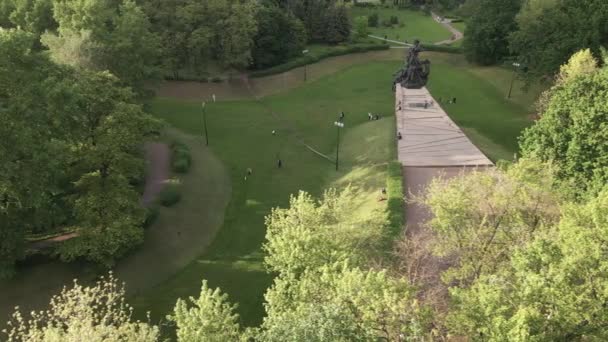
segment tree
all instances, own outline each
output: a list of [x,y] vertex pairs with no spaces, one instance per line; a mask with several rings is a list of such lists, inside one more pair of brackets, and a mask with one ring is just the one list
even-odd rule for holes
[[608,43],[608,28],[605,24],[608,19],[608,4],[601,0],[591,0],[586,2],[584,6],[580,6],[580,2],[575,0],[527,0],[516,18],[518,29],[510,35],[509,42],[510,50],[517,56],[519,61],[527,66],[528,71],[526,74],[529,79],[535,79],[543,77],[551,77],[558,72],[560,66],[574,53],[579,50],[589,48],[595,53],[599,53],[599,47]]
[[255,14],[257,10],[257,6],[255,2],[236,2],[231,5],[230,11],[231,15],[226,19],[223,25],[223,31],[218,34],[219,40],[218,59],[226,66],[242,68],[249,66],[251,62],[251,51],[253,44],[253,38],[257,32],[257,24],[255,20]]
[[208,287],[207,282],[203,280],[200,294],[198,298],[190,297],[188,301],[178,299],[174,309],[174,314],[166,317],[177,325],[177,338],[179,342],[198,341],[235,341],[239,340],[241,335],[238,314],[235,313],[236,307],[228,302],[228,295],[222,294],[219,288],[214,290]]
[[46,107],[51,101],[50,92],[60,96],[67,85],[61,81],[64,71],[56,68],[43,54],[34,51],[36,36],[19,29],[0,30],[0,123],[0,133],[2,137],[0,143],[0,220],[0,276],[8,276],[12,274],[14,262],[23,255],[24,239],[27,233],[54,228],[63,223],[65,212],[57,207],[63,194],[59,184],[65,177],[65,145],[54,137],[64,132],[60,118],[46,111]]
[[75,100],[78,105],[76,120],[73,124],[76,128],[69,137],[80,144],[73,155],[71,164],[80,172],[73,174],[75,187],[78,195],[74,202],[74,213],[77,218],[73,228],[79,236],[63,243],[58,251],[63,259],[69,261],[82,256],[92,261],[108,266],[113,265],[114,261],[135,246],[143,242],[143,229],[144,211],[139,202],[139,195],[129,182],[143,175],[143,162],[139,147],[147,133],[156,130],[157,123],[146,115],[139,105],[134,104],[133,94],[127,89],[121,87],[117,78],[107,73],[94,73],[80,72],[75,82],[80,90]]
[[38,312],[32,312],[32,317],[27,321],[17,309],[8,325],[8,329],[4,332],[8,335],[8,342],[42,341],[47,342],[78,341],[84,340],[93,342],[110,341],[139,341],[144,342],[155,341],[159,339],[159,328],[139,321],[132,321],[132,309],[125,301],[125,290],[110,273],[107,278],[103,277],[93,286],[87,287],[80,285],[75,281],[71,289],[64,288],[60,294],[51,298],[50,309]]
[[304,48],[307,39],[305,29],[301,21],[294,16],[274,6],[260,8],[256,15],[256,20],[258,24],[258,31],[254,39],[254,45],[252,51],[253,64],[257,68],[265,68],[285,62],[291,57],[299,55]]
[[259,333],[259,339],[265,341],[284,341],[287,335],[290,340],[323,341],[379,340],[410,340],[424,339],[428,330],[429,315],[427,310],[417,305],[413,290],[405,279],[389,277],[385,271],[364,271],[357,268],[351,268],[344,264],[326,265],[319,270],[306,271],[298,281],[288,276],[282,276],[276,279],[274,284],[265,296],[267,302],[266,309],[267,313]]
[[457,304],[450,320],[454,333],[475,337],[480,340],[541,341],[604,340],[608,338],[606,327],[608,323],[607,293],[608,285],[606,239],[608,235],[608,191],[604,190],[598,197],[584,204],[569,204],[564,206],[561,220],[552,234],[539,234],[533,242],[515,251],[511,257],[509,267],[496,274],[482,276],[470,289],[452,289]]
[[509,34],[517,29],[515,18],[520,8],[521,4],[521,0],[473,0],[470,6],[472,13],[471,17],[467,20],[467,25],[464,35],[464,40],[463,44],[465,55],[469,61],[486,65],[494,64],[509,56],[508,41]]
[[361,16],[354,19],[354,26],[356,34],[358,38],[365,38],[369,34],[368,25],[368,21],[367,17]]
[[334,6],[328,8],[323,18],[325,30],[324,37],[324,41],[330,44],[337,44],[346,41],[350,37],[351,25],[348,12],[345,6]]
[[429,186],[424,197],[418,200],[429,208],[433,218],[429,222],[429,226],[436,234],[434,253],[454,259],[455,263],[443,276],[447,283],[457,280],[461,286],[465,286],[483,274],[492,274],[507,262],[511,250],[528,243],[539,230],[556,220],[558,197],[554,190],[553,166],[529,160],[521,160],[517,163],[503,168],[475,171],[450,179],[435,179]]
[[530,156],[545,160],[550,160],[559,165],[558,177],[577,189],[591,189],[599,190],[608,180],[608,131],[603,125],[608,119],[608,104],[605,100],[605,93],[608,89],[608,68],[604,68],[592,74],[584,74],[557,85],[551,89],[546,109],[539,120],[531,127],[525,130],[520,140],[520,147],[524,156]]
[[331,263],[348,260],[354,265],[361,265],[366,263],[372,255],[377,254],[382,242],[383,228],[387,223],[386,214],[378,212],[374,213],[367,217],[353,215],[356,193],[349,188],[339,193],[335,190],[328,190],[320,201],[315,202],[309,194],[302,192],[290,199],[290,207],[286,209],[275,208],[266,218],[267,234],[263,248],[268,253],[265,259],[265,263],[270,270],[282,274],[290,274],[296,276],[309,269],[315,269]]
[[6,0],[8,1],[12,1],[14,8],[9,17],[11,22],[15,27],[19,27],[38,36],[47,30],[53,30],[58,26],[53,17],[53,0]]
[[[109,71],[119,78],[124,84],[132,87],[140,95],[146,95],[146,82],[159,78],[159,38],[151,32],[151,28],[148,19],[141,9],[132,0],[106,1],[85,0],[79,1],[55,0],[54,7],[54,16],[58,24],[58,34],[47,33],[43,39],[55,59],[59,62],[95,71]],[[75,57],[90,56],[86,58],[72,58]],[[82,61],[84,65],[76,65]]]

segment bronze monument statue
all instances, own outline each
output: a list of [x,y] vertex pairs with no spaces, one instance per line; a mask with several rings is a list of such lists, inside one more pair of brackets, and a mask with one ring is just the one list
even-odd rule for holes
[[421,61],[418,56],[422,49],[418,40],[414,40],[414,45],[410,48],[406,58],[404,67],[395,74],[395,79],[393,83],[393,91],[395,91],[397,84],[409,89],[418,89],[424,87],[427,83],[430,72],[430,61],[428,60]]

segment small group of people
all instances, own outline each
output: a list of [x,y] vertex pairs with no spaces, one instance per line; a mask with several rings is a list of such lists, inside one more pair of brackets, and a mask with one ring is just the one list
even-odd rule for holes
[[380,115],[379,114],[375,114],[375,115],[370,112],[368,114],[368,121],[378,120],[380,119]]
[[[456,97],[452,97],[451,99],[448,99],[448,104],[456,104]],[[443,98],[440,97],[439,100],[440,103],[443,103]]]

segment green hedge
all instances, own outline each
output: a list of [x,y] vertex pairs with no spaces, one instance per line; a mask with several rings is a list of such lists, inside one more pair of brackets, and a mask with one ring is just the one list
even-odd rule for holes
[[421,44],[422,48],[426,51],[432,51],[449,53],[453,53],[458,54],[463,53],[463,48],[461,47],[456,47],[444,45],[423,44]]
[[181,142],[176,141],[171,144],[172,158],[171,165],[174,172],[179,173],[186,173],[189,171],[191,164],[191,156],[189,147],[185,144]]
[[170,207],[178,203],[181,199],[180,184],[174,182],[166,185],[160,194],[159,198],[160,204],[166,207]]
[[310,53],[288,62],[270,68],[249,73],[249,76],[253,78],[258,77],[262,77],[281,73],[306,65],[315,63],[325,58],[356,53],[371,51],[386,50],[390,48],[390,46],[386,44],[362,44],[350,46],[340,47],[327,51],[318,54]]
[[389,228],[390,240],[393,241],[398,235],[402,233],[405,222],[404,205],[404,195],[402,167],[401,163],[397,161],[393,161],[388,164],[388,174],[386,187],[387,191],[387,206],[389,222]]

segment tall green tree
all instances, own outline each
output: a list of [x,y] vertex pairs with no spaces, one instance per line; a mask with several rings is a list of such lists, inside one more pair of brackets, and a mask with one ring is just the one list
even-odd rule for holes
[[560,82],[550,90],[545,109],[540,118],[533,126],[525,130],[520,141],[523,156],[531,156],[544,160],[550,160],[559,165],[559,177],[580,193],[580,189],[592,189],[599,190],[608,180],[608,129],[604,126],[608,119],[608,104],[605,100],[605,94],[608,89],[608,68],[603,68],[590,74],[583,73],[573,78],[569,76],[565,82]]
[[275,6],[261,7],[257,12],[256,19],[258,26],[258,31],[254,39],[254,46],[252,52],[253,63],[255,68],[265,68],[285,62],[291,57],[299,55],[305,46],[307,38],[305,29],[301,21],[294,16]]
[[467,26],[464,33],[464,40],[463,44],[465,55],[469,61],[485,65],[495,64],[509,55],[508,39],[509,34],[516,30],[517,26],[515,20],[521,6],[521,0],[471,0],[469,6],[471,14],[467,21]]
[[94,342],[115,341],[151,342],[159,340],[159,328],[143,322],[132,320],[132,307],[125,302],[125,290],[111,274],[107,277],[102,277],[100,281],[91,286],[84,286],[75,282],[72,288],[66,288],[58,295],[52,297],[49,309],[43,311],[31,313],[31,317],[25,318],[18,310],[14,313],[6,331],[8,342],[42,341],[47,342],[80,341],[84,340]]
[[51,95],[63,96],[66,85],[62,80],[64,71],[55,67],[43,54],[35,52],[36,36],[20,29],[0,30],[0,123],[0,133],[3,137],[0,141],[0,220],[0,233],[3,237],[0,241],[0,275],[10,275],[15,261],[23,254],[24,238],[25,234],[55,227],[63,222],[66,214],[57,209],[58,199],[64,191],[59,185],[65,178],[66,145],[54,138],[65,133],[61,118],[46,110],[47,106],[55,102]]
[[[58,33],[46,33],[42,40],[50,50],[52,55],[57,62],[80,67],[96,71],[109,71],[119,78],[124,84],[132,87],[138,94],[142,95],[146,93],[146,83],[159,77],[159,38],[152,33],[148,18],[138,5],[132,0],[109,1],[89,0],[70,1],[62,0],[54,0],[54,17],[58,24]],[[73,56],[91,56],[87,58],[73,58]],[[77,65],[81,61],[84,65]]]
[[284,341],[287,336],[289,340],[323,341],[382,340],[394,341],[403,340],[422,340],[428,337],[429,312],[415,302],[415,292],[406,279],[390,277],[385,271],[366,271],[356,268],[350,268],[342,264],[324,266],[320,270],[308,271],[298,280],[288,277],[279,277],[265,296],[267,303],[266,308],[267,314],[259,332],[260,340],[267,341]]
[[433,249],[437,255],[445,256],[454,261],[453,266],[443,274],[443,279],[450,284],[453,280],[464,287],[483,274],[492,274],[502,267],[508,260],[511,250],[528,243],[543,227],[557,220],[559,198],[554,191],[554,167],[530,160],[521,160],[516,164],[493,170],[479,170],[450,179],[436,179],[428,186],[426,195],[419,201],[428,207],[433,217],[429,222],[429,227],[437,234]]
[[608,44],[608,3],[601,0],[588,0],[583,7],[580,1],[572,0],[527,0],[524,4],[516,19],[518,29],[510,35],[509,42],[510,49],[527,68],[528,78],[550,77],[557,73],[560,67],[572,54],[582,49],[590,48],[598,55],[600,46]]
[[328,190],[320,201],[315,201],[309,194],[302,192],[291,198],[289,209],[274,208],[266,220],[267,231],[265,243],[263,247],[267,254],[264,262],[271,271],[286,275],[298,276],[307,270],[321,267],[325,265],[348,260],[354,265],[364,265],[373,256],[378,254],[382,243],[383,229],[387,223],[386,214],[377,211],[367,216],[353,215],[356,193],[353,189],[349,188],[341,192],[334,190]]
[[175,306],[173,314],[166,317],[171,321],[175,323],[177,330],[177,338],[179,342],[196,341],[237,341],[241,339],[242,334],[240,325],[238,321],[239,317],[235,312],[236,306],[230,303],[227,295],[222,293],[219,288],[214,289],[209,288],[207,282],[203,280],[201,291],[198,298],[190,297],[187,301],[182,299],[178,299]]
[[598,197],[587,203],[566,205],[562,210],[563,214],[559,224],[550,234],[538,234],[532,243],[517,249],[511,256],[509,266],[500,272],[482,277],[469,289],[452,289],[456,305],[450,319],[450,324],[454,333],[470,336],[475,340],[544,341],[604,340],[608,339],[608,306],[608,256],[606,247],[608,232],[608,191],[604,190]]

